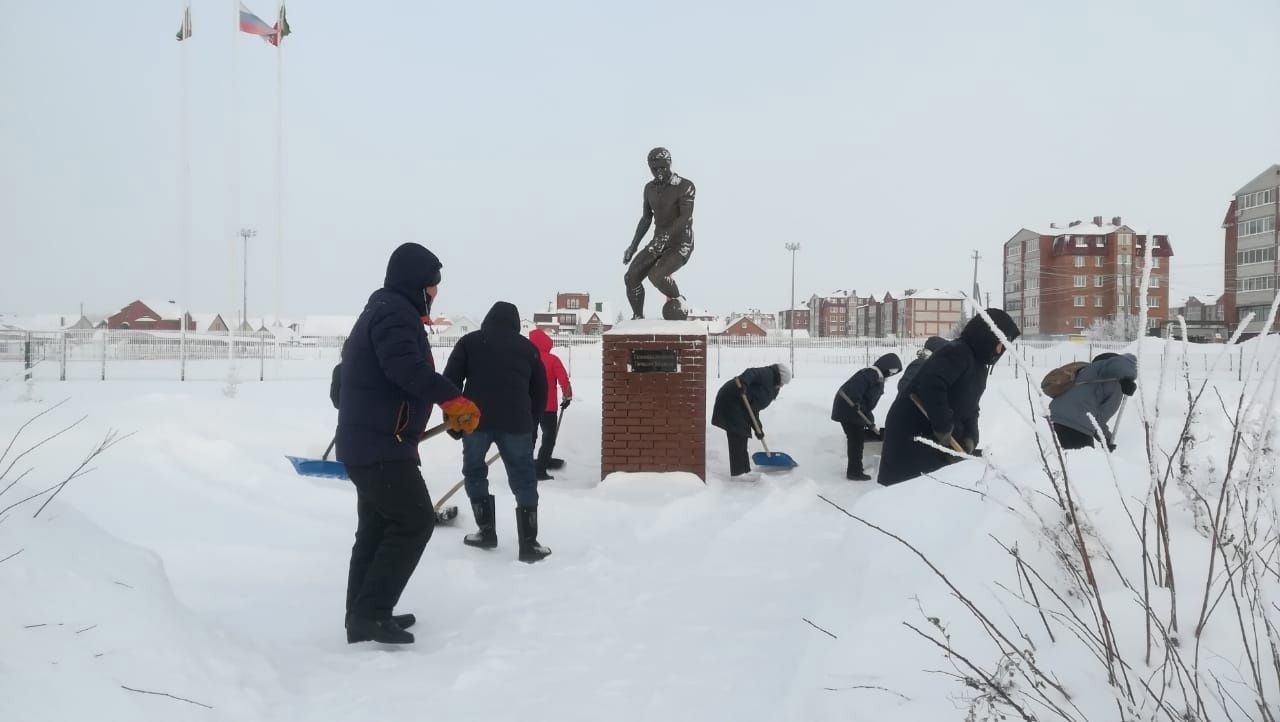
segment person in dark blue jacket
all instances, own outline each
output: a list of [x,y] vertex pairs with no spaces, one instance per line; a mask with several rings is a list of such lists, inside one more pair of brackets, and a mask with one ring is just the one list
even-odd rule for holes
[[453,384],[435,370],[423,324],[440,280],[441,261],[421,245],[407,242],[396,249],[389,259],[383,288],[373,292],[344,344],[338,374],[336,451],[356,489],[358,524],[349,567],[346,624],[348,642],[413,643],[413,635],[404,629],[416,621],[412,614],[395,615],[391,613],[411,576],[434,529],[435,511],[420,470],[418,447],[434,404],[441,405],[451,430],[464,434],[475,430],[481,412]]
[[782,387],[791,380],[791,369],[785,362],[769,366],[745,369],[743,373],[727,382],[719,389],[713,405],[711,424],[726,431],[727,437],[731,476],[740,478],[752,474],[747,447],[749,437],[753,435],[762,440],[764,435],[760,412],[771,404],[777,397]]
[[871,477],[866,474],[863,465],[864,442],[867,434],[878,440],[880,433],[874,421],[874,409],[883,394],[885,379],[900,372],[902,368],[901,360],[895,353],[882,355],[872,366],[858,371],[840,387],[833,402],[831,419],[840,423],[846,436],[848,457],[846,476],[849,480],[868,481]]

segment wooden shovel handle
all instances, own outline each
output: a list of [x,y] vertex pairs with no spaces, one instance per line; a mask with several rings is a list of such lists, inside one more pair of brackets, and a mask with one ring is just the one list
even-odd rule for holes
[[[434,506],[434,511],[439,512],[444,506],[445,502],[449,500],[457,491],[463,487],[465,483],[465,479],[458,482],[444,495],[438,500]],[[495,451],[486,461],[486,466],[490,466],[499,458],[500,453]]]
[[[919,398],[915,394],[911,394],[910,398],[921,413],[928,421],[928,415],[923,406]],[[964,448],[957,442],[953,436],[947,435],[952,449],[962,454],[968,455]]]

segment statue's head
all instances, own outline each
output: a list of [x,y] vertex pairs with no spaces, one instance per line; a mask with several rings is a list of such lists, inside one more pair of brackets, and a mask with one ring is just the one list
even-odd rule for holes
[[671,177],[672,173],[671,169],[672,161],[672,157],[670,151],[665,148],[658,147],[649,151],[647,159],[650,170],[656,180],[662,182],[668,181]]

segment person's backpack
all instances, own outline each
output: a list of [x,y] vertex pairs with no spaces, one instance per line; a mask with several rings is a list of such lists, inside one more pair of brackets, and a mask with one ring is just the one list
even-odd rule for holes
[[335,409],[339,408],[341,377],[340,363],[333,368],[329,395],[332,403]]
[[1087,366],[1089,362],[1072,362],[1054,369],[1045,376],[1041,383],[1041,391],[1051,398],[1055,398],[1065,393],[1075,385],[1078,373]]

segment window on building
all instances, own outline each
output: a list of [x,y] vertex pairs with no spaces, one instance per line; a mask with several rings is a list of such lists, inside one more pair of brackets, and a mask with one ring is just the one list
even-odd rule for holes
[[1083,275],[1077,275],[1073,277],[1073,284],[1075,288],[1083,288],[1087,287],[1087,276]]
[[1148,329],[1159,328],[1162,322],[1162,320],[1158,318],[1148,318]]
[[1095,302],[1095,308],[1102,308],[1104,305],[1104,297],[1100,295],[1094,296]]
[[1244,292],[1251,291],[1269,290],[1276,288],[1276,276],[1257,276],[1237,279],[1237,283],[1238,291]]
[[1150,276],[1149,283],[1150,288],[1160,288],[1160,276],[1154,274]]
[[1088,244],[1088,239],[1083,236],[1074,236],[1074,241],[1075,247],[1080,248],[1087,248]]
[[1073,305],[1076,307],[1082,307],[1086,306],[1086,296],[1073,296]]
[[1274,261],[1276,258],[1276,246],[1269,246],[1267,247],[1247,250],[1237,252],[1237,264],[1241,265]]
[[579,298],[570,297],[566,302],[566,307],[570,309],[579,309]]
[[[1160,268],[1161,264],[1161,260],[1160,257],[1153,257],[1152,262],[1152,267],[1156,269]],[[1158,243],[1157,246],[1158,248]]]
[[1105,248],[1106,244],[1105,237],[1098,237],[1095,242],[1095,248]]
[[1105,258],[1102,256],[1096,256],[1095,259],[1095,268],[1103,268],[1105,263]]
[[1247,194],[1243,194],[1238,197],[1238,206],[1239,210],[1245,210],[1264,205],[1275,203],[1277,196],[1277,188],[1270,188],[1263,190]]
[[1072,319],[1073,327],[1076,329],[1084,329],[1086,326],[1086,319],[1083,317],[1075,317]]
[[1101,289],[1105,284],[1105,275],[1094,275],[1094,286]]
[[1160,301],[1159,297],[1155,297],[1149,296],[1147,299],[1147,308],[1156,308],[1160,307]]
[[1075,268],[1083,268],[1086,263],[1086,258],[1082,256],[1077,256],[1073,258],[1073,264]]
[[1248,236],[1261,234],[1271,232],[1275,230],[1275,216],[1268,215],[1264,217],[1250,220],[1243,222],[1238,225],[1238,236],[1242,238]]

